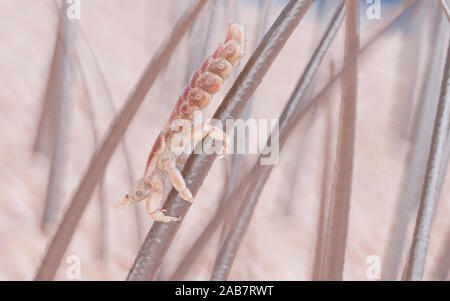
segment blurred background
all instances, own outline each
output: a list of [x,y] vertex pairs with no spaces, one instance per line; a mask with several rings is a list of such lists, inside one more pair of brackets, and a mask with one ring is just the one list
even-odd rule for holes
[[[32,280],[49,241],[89,163],[91,156],[153,55],[192,0],[159,1],[155,0],[81,0],[80,19],[60,23],[59,2],[52,0],[0,0],[0,201],[0,280]],[[351,199],[343,280],[368,280],[369,257],[375,255],[380,261],[381,279],[401,279],[413,234],[439,94],[450,26],[438,0],[420,1],[418,7],[378,37],[358,61],[357,114]],[[246,33],[246,55],[204,114],[211,117],[249,57],[288,1],[284,0],[209,0],[149,92],[116,151],[79,224],[55,279],[67,280],[68,257],[75,254],[81,261],[81,280],[124,280],[152,223],[141,203],[120,214],[112,208],[143,174],[148,154],[189,77],[224,39],[228,20],[243,25]],[[234,280],[312,280],[321,205],[330,195],[336,150],[341,88],[337,83],[318,105],[311,108],[294,129],[261,195],[249,228],[239,249],[229,279]],[[339,1],[317,0],[305,15],[260,85],[244,114],[244,118],[278,118],[329,23]],[[169,280],[187,252],[211,219],[220,203],[242,178],[257,158],[254,154],[216,160],[169,250],[158,279]],[[450,181],[447,177],[444,181],[431,232],[424,276],[425,280],[450,280]],[[360,23],[361,45],[366,43],[411,1],[381,1],[380,18],[368,18],[371,0],[360,2]],[[314,96],[343,65],[345,20],[321,64],[309,93]],[[220,243],[230,224],[225,221],[183,276],[187,280],[206,280],[210,278]]]

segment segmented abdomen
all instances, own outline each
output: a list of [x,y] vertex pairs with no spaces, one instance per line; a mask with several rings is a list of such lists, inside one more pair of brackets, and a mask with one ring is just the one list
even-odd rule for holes
[[235,23],[229,23],[227,31],[227,35],[224,43],[220,44],[212,56],[207,57],[203,63],[200,69],[194,72],[189,83],[184,89],[173,110],[165,129],[159,136],[153,147],[148,159],[147,165],[147,169],[153,157],[156,153],[160,153],[161,149],[167,143],[162,143],[162,139],[166,142],[170,140],[174,134],[179,132],[181,128],[175,129],[171,128],[172,122],[176,119],[183,119],[192,120],[195,111],[202,110],[209,105],[212,96],[220,90],[223,82],[230,74],[233,68],[243,56],[245,38],[243,28],[239,25]]
[[244,36],[243,28],[239,25],[230,23],[228,27],[226,40],[217,49],[212,56],[207,57],[199,70],[195,71],[190,81],[183,91],[169,120],[169,124],[175,119],[179,118],[188,119],[192,119],[194,111],[198,110],[202,110],[209,105],[212,96],[220,90],[223,82],[230,74],[233,66],[237,65],[239,59],[243,56]]

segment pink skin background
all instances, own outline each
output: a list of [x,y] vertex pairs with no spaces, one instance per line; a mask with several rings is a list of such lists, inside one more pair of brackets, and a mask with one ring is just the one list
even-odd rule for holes
[[[49,166],[49,159],[41,154],[33,156],[32,149],[53,50],[57,18],[53,0],[0,0],[0,196],[0,280],[31,280],[52,231],[43,234],[39,228],[45,196]],[[400,34],[388,33],[381,40],[383,48],[375,47],[359,73],[358,108],[353,187],[344,280],[366,280],[367,256],[374,255],[383,256],[400,191],[409,143],[393,129],[401,125],[392,110],[399,101],[398,87],[409,88],[407,78],[398,73],[404,41]],[[296,129],[264,189],[248,231],[240,248],[230,276],[232,280],[311,280],[317,230],[327,117],[321,105],[313,121],[308,114]],[[188,1],[176,9],[170,7],[171,1],[156,1],[82,0],[82,17],[79,23],[97,56],[117,107],[121,106],[154,52],[167,35]],[[107,262],[98,260],[100,235],[98,193],[94,194],[65,257],[75,254],[81,258],[82,280],[124,280],[144,237],[137,237],[133,207],[119,215],[112,207],[130,189],[122,151],[117,151],[109,164],[105,180],[108,216]],[[152,88],[126,134],[126,138],[137,180],[142,175],[151,146],[167,119],[184,85],[186,68],[189,61],[188,40],[184,38],[166,71]],[[297,28],[268,73],[256,94],[251,116],[255,118],[277,118],[292,91],[332,13],[331,9],[322,20],[316,20],[309,14]],[[227,158],[216,161],[167,255],[160,279],[167,279],[215,212],[225,182],[224,168]],[[81,80],[72,82],[73,96],[67,152],[65,182],[59,204],[61,213],[83,174],[94,148]],[[431,234],[424,279],[433,280],[439,264],[436,260],[442,249],[450,228],[450,182],[446,177]],[[209,55],[225,37],[226,23],[229,19],[244,25],[247,35],[246,49],[248,53],[254,48],[256,8],[251,2],[243,5],[237,21],[220,4],[207,49]],[[113,116],[92,61],[82,39],[78,39],[89,77],[88,82],[99,131],[104,134]],[[208,280],[216,256],[219,233],[215,235],[185,278],[191,280]],[[333,60],[337,69],[342,65],[344,35],[342,29],[321,65],[315,91],[324,85],[329,76],[329,65]],[[333,113],[332,128],[336,132],[340,92],[337,86],[330,95],[328,104]],[[290,215],[283,213],[294,167],[300,169],[295,185]],[[206,110],[205,115],[210,117],[237,74],[233,74]],[[55,279],[66,280],[67,263],[63,261]],[[152,222],[145,214],[143,204],[139,204],[146,233]],[[272,23],[282,8],[281,4],[273,6],[268,23]],[[362,40],[370,36],[370,22],[363,22]],[[406,238],[409,246],[415,220],[415,212]],[[207,24],[207,9],[201,15],[201,24]],[[197,26],[194,32],[203,36],[206,28]],[[248,59],[247,54],[240,66],[239,71]],[[421,45],[424,54],[428,49],[427,45]],[[425,66],[421,55],[420,70]],[[300,138],[304,141],[298,154]],[[335,148],[335,132],[331,144]]]

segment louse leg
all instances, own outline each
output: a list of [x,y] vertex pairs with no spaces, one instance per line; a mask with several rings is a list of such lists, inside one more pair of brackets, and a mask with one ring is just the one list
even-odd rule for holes
[[[188,144],[192,142],[196,143],[201,140],[209,134],[214,140],[223,141],[224,145],[222,151],[222,157],[226,152],[226,148],[229,143],[229,138],[225,132],[218,128],[208,124],[209,123],[204,123],[200,125],[193,128],[191,132],[190,140],[182,139],[182,143],[181,148],[187,147]],[[192,194],[187,186],[183,177],[180,171],[175,164],[176,160],[168,157],[165,160],[164,168],[168,173],[172,183],[174,187],[180,194],[183,199],[189,202],[193,203],[194,200]],[[178,142],[180,139],[177,139]]]
[[220,155],[219,153],[219,158],[222,158],[226,154],[228,145],[230,144],[230,140],[227,134],[222,130],[205,122],[205,123],[202,124],[197,126],[192,129],[191,138],[194,143],[198,142],[208,135],[215,140],[223,142],[223,146]]
[[176,163],[179,167],[183,167],[186,163],[189,157],[189,155],[183,154],[182,154],[177,158]]
[[178,217],[165,216],[164,213],[167,210],[155,210],[149,214],[152,219],[156,222],[168,223],[171,222],[179,221],[181,219]]
[[167,159],[165,163],[165,168],[168,173],[171,180],[172,184],[174,187],[179,193],[183,199],[187,201],[192,203],[194,200],[192,194],[187,186],[183,177],[179,169],[176,167],[175,160],[173,160]]
[[166,216],[164,215],[165,210],[158,209],[154,210],[155,207],[160,205],[163,198],[164,186],[164,181],[158,174],[153,174],[151,178],[152,191],[150,195],[146,198],[146,210],[149,215],[154,221],[166,223],[180,220],[176,217]]
[[[189,129],[187,129],[187,125],[188,121],[186,120],[177,119],[172,123],[172,127],[176,128],[181,126],[183,123],[184,130],[178,133],[173,137],[171,142],[172,152],[180,157],[184,155],[183,153],[190,144],[194,142],[194,145],[200,141],[208,135],[215,140],[223,142],[223,146],[218,157],[221,158],[226,154],[228,145],[230,144],[230,140],[228,136],[224,131],[217,127],[213,126],[206,122]],[[179,159],[176,163],[181,163],[183,159]]]

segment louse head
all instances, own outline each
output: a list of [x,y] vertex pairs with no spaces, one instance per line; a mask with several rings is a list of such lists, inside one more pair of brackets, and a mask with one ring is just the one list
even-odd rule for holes
[[143,178],[136,182],[136,183],[133,187],[130,192],[134,200],[139,201],[140,201],[146,198],[151,192],[151,187]]
[[151,187],[143,178],[138,181],[135,184],[130,191],[130,193],[125,196],[123,203],[127,205],[127,206],[132,204],[143,200],[149,196],[151,192]]

